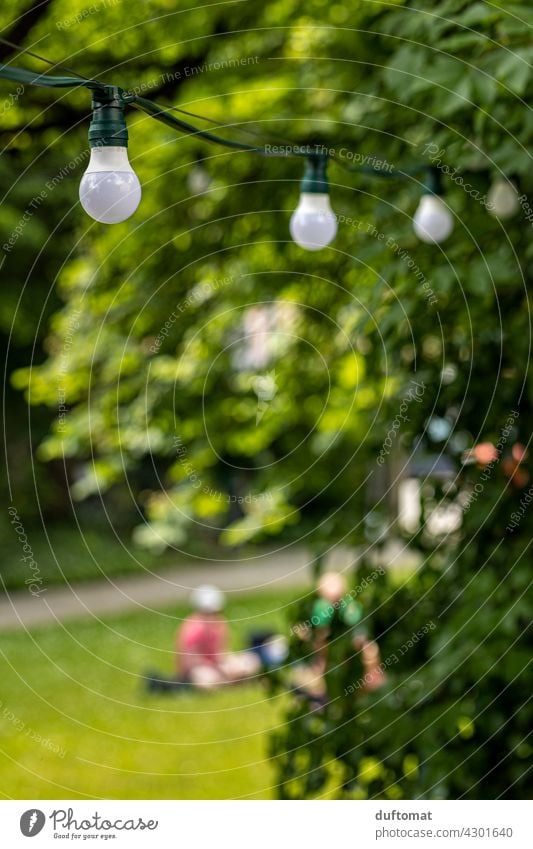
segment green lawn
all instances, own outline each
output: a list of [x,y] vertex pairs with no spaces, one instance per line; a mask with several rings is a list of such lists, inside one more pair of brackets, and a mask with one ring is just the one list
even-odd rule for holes
[[[260,685],[244,685],[213,694],[190,694],[167,697],[151,697],[144,692],[138,674],[148,666],[171,672],[173,663],[172,649],[177,620],[185,611],[175,609],[152,613],[148,611],[97,621],[89,619],[56,627],[1,635],[2,685],[0,692],[0,789],[7,798],[182,798],[272,798],[272,772],[267,756],[267,732],[280,720],[281,699],[269,699]],[[227,612],[233,623],[236,647],[242,646],[245,632],[257,627],[283,627],[285,606],[291,595],[264,595],[231,601]]]

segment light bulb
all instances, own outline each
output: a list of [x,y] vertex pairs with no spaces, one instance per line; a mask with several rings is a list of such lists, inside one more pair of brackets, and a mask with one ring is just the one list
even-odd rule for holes
[[89,164],[81,180],[79,194],[81,205],[90,217],[101,223],[110,224],[123,222],[135,212],[141,200],[141,185],[129,162],[126,146],[104,146],[92,147]]
[[506,219],[510,218],[516,214],[520,208],[520,202],[518,193],[515,187],[511,182],[504,178],[499,177],[494,180],[487,195],[487,211],[494,217],[501,219]]
[[337,219],[331,208],[329,194],[325,193],[312,193],[302,192],[298,205],[290,220],[290,231],[293,241],[304,249],[311,251],[320,250],[331,243],[337,232]]
[[415,233],[420,240],[426,243],[431,243],[435,244],[443,242],[452,232],[454,224],[452,214],[440,196],[429,193],[421,197],[420,202],[413,219],[413,226]]

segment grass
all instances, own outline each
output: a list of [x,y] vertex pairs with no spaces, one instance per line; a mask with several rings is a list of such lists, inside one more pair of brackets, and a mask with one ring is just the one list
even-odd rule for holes
[[[0,787],[6,798],[216,799],[273,798],[273,772],[267,756],[267,732],[281,720],[282,698],[268,698],[261,684],[240,685],[215,693],[194,693],[153,697],[144,692],[139,674],[151,666],[171,673],[173,666],[173,642],[178,620],[187,611],[175,609],[156,612],[141,612],[98,620],[91,619],[27,632],[16,632],[0,635],[3,672],[0,706]],[[247,631],[269,627],[284,628],[284,608],[292,596],[263,594],[231,601],[226,612],[231,621],[236,647],[243,647]]]

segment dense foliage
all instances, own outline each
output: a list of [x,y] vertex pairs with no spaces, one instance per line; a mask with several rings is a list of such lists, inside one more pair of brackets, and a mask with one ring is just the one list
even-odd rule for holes
[[[51,319],[44,363],[13,376],[33,405],[67,406],[38,450],[41,460],[64,460],[74,500],[119,492],[121,509],[139,517],[135,540],[154,549],[186,549],[197,534],[231,545],[283,535],[323,550],[337,542],[377,549],[386,533],[403,536],[422,553],[423,566],[405,587],[391,586],[387,576],[373,585],[366,601],[385,658],[431,619],[437,626],[389,672],[387,689],[358,699],[343,694],[353,676],[346,635],[333,640],[332,702],[312,717],[299,702],[275,745],[284,793],[301,797],[322,792],[335,775],[347,795],[438,796],[525,795],[530,754],[526,643],[531,619],[529,583],[528,445],[532,429],[529,294],[532,254],[528,206],[505,224],[489,216],[484,202],[491,175],[513,176],[524,196],[531,192],[531,11],[522,4],[444,0],[425,12],[410,2],[341,4],[283,2],[197,6],[188,13],[162,2],[132,6],[126,27],[121,9],[111,4],[73,24],[77,5],[53,0],[30,28],[35,44],[52,29],[47,55],[89,74],[128,86],[146,84],[143,93],[209,116],[230,134],[259,133],[275,142],[317,140],[336,151],[329,171],[333,206],[344,221],[333,246],[317,254],[305,254],[287,239],[288,218],[297,201],[300,162],[231,153],[173,133],[141,115],[129,115],[131,158],[145,188],[142,205],[132,222],[108,228],[88,222],[74,203],[84,157],[87,105],[79,93],[28,92],[7,109],[2,124],[12,172],[21,174],[2,214],[7,234],[20,218],[21,190],[28,199],[71,162],[63,180],[44,198],[43,211],[33,215],[4,267],[17,275],[16,258],[46,244],[48,261],[33,268],[28,281],[34,306],[56,282],[56,247],[64,253],[56,284],[64,304]],[[422,161],[442,171],[456,229],[443,247],[423,246],[412,234],[411,220],[420,192],[420,175],[394,180],[398,172]],[[390,522],[397,481],[412,454],[424,460],[421,517],[408,533]],[[394,420],[413,384],[422,388],[392,441],[385,465],[378,463]],[[349,174],[342,164],[356,160],[388,162],[392,179]],[[499,448],[496,457],[462,466],[464,452],[488,441]],[[434,524],[446,507],[462,514],[461,527],[438,533]],[[430,470],[442,456],[453,473],[444,480]],[[49,244],[46,222],[58,222]]]

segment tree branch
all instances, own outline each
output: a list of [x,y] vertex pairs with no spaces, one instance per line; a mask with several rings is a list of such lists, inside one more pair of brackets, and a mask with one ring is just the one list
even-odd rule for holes
[[[45,16],[53,0],[37,0],[24,14],[20,15],[10,30],[0,32],[1,36],[7,40],[15,43],[22,44],[36,24]],[[0,43],[0,61],[3,62],[17,52],[16,49],[5,44]]]

